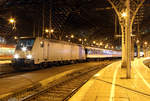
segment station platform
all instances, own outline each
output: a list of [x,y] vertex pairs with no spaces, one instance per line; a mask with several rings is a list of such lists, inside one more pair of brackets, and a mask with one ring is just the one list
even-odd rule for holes
[[150,68],[149,68],[145,65],[144,65],[143,61],[144,61],[148,58],[139,58],[141,59],[136,59],[132,62],[131,69],[131,79],[126,79],[126,70],[125,68],[121,68],[121,62],[116,62],[108,66],[96,74],[84,85],[83,85],[77,93],[68,100],[71,101],[150,101]]

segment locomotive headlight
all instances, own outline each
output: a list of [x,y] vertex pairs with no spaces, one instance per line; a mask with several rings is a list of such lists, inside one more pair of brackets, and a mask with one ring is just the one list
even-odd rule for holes
[[19,57],[18,53],[17,55],[16,53],[14,56],[15,59],[18,59]]
[[32,54],[31,56],[30,54],[26,56],[27,59],[31,59],[32,58]]
[[21,47],[22,51],[25,51],[23,52],[27,51],[27,47],[22,47],[22,49]]

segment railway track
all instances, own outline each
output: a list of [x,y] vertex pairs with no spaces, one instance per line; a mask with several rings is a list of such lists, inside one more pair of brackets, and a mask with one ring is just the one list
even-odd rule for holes
[[51,82],[47,84],[49,85],[43,86],[40,84],[36,84],[36,85],[31,87],[15,93],[15,94],[10,95],[4,98],[1,98],[0,101],[66,101],[81,87],[96,73],[101,69],[108,65],[109,64],[113,62],[111,61],[103,62],[97,67],[91,67],[74,72],[65,76],[58,80]]
[[40,91],[23,99],[21,100],[24,101],[67,101],[81,86],[82,88],[82,85],[86,83],[89,78],[97,72],[98,72],[99,68],[98,66],[97,68],[95,68],[91,70],[87,71],[83,73],[76,72],[75,74],[70,75],[70,76],[67,80],[60,83],[54,86],[43,89]]

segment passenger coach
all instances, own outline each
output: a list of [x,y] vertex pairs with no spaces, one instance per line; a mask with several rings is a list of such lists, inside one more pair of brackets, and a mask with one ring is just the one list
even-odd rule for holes
[[92,60],[107,59],[120,58],[121,56],[121,51],[111,50],[99,48],[93,47],[86,47],[85,49],[86,55],[86,59],[88,60]]

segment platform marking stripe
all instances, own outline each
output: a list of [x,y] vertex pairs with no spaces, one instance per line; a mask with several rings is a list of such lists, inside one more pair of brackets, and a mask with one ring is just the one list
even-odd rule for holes
[[120,66],[120,64],[119,64],[116,69],[113,77],[112,85],[110,95],[109,101],[113,101],[113,99],[112,99],[115,95],[115,85],[117,73]]
[[[134,67],[139,76],[144,82],[146,86],[150,89],[150,85],[144,78],[141,73],[137,70],[135,66]],[[138,63],[138,61],[136,61],[136,66]]]
[[109,68],[115,64],[113,63],[111,64],[110,64],[101,70],[99,70],[101,71],[97,73],[92,77],[98,77],[102,74]]

